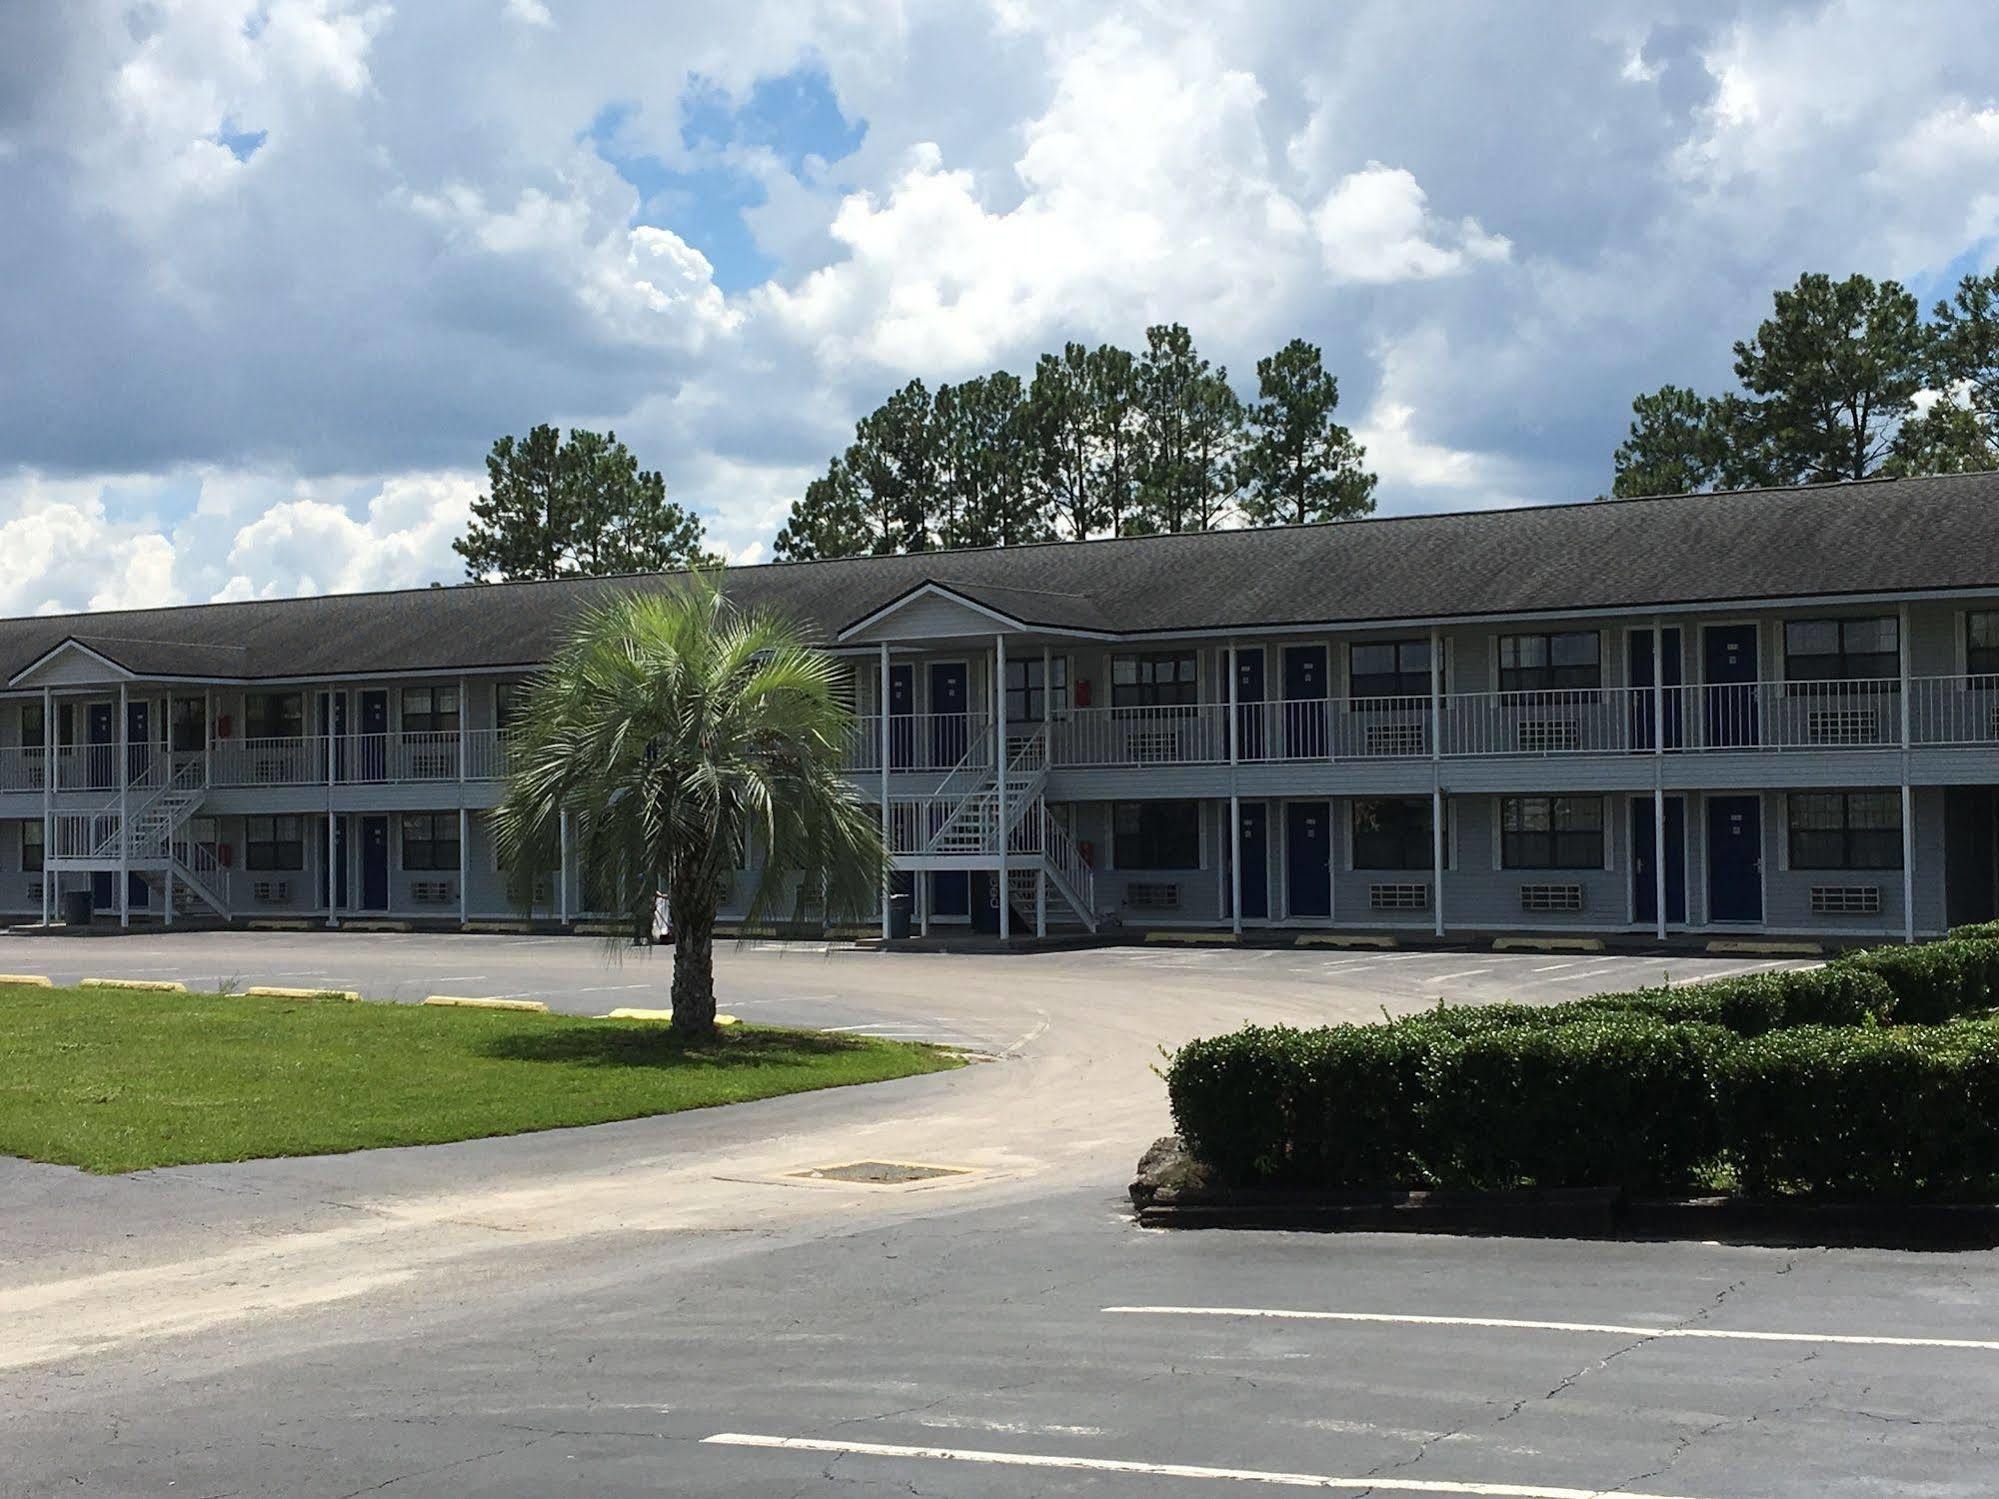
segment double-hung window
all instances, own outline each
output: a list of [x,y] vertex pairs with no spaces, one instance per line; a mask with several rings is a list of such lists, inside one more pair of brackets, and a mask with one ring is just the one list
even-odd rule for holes
[[1589,690],[1601,687],[1601,644],[1599,634],[1593,630],[1502,636],[1499,642],[1499,687],[1506,692]]
[[1357,870],[1430,870],[1433,865],[1435,852],[1432,835],[1432,802],[1427,798],[1357,799],[1352,802],[1352,841],[1353,867]]
[[456,733],[460,725],[459,697],[456,687],[413,687],[404,689],[402,696],[402,728],[405,733]]
[[1043,675],[1043,661],[1037,658],[1009,659],[1006,670],[1006,708],[1009,725],[1022,725],[1041,722],[1045,711],[1049,717],[1064,717],[1068,703],[1067,658],[1059,655],[1050,657],[1046,682]]
[[1349,652],[1349,700],[1358,705],[1365,705],[1363,700],[1428,698],[1431,690],[1431,646],[1426,638],[1394,641],[1353,643]]
[[1113,856],[1116,869],[1151,871],[1188,870],[1200,868],[1199,802],[1178,800],[1123,802],[1113,804]]
[[1970,612],[1966,617],[1966,663],[1968,675],[1982,679],[1978,685],[1988,687],[1999,686],[1999,610]]
[[1115,656],[1112,661],[1112,708],[1138,708],[1195,705],[1198,700],[1198,655],[1193,651]]
[[21,822],[21,846],[20,869],[26,873],[41,873],[44,867],[44,826],[40,820]]
[[245,867],[253,871],[298,871],[305,869],[305,852],[303,822],[298,816],[253,816],[245,820]]
[[1505,869],[1600,869],[1604,867],[1604,816],[1602,796],[1526,796],[1501,799],[1501,863]]
[[251,693],[245,697],[244,735],[250,739],[293,738],[302,737],[304,733],[304,698],[300,693]]
[[1900,796],[1895,791],[1793,793],[1788,797],[1787,818],[1790,867],[1799,870],[1892,870],[1902,868],[1902,826]]
[[1862,618],[1794,620],[1785,623],[1785,673],[1788,682],[1850,682],[1896,688],[1899,676],[1899,624],[1894,616]]
[[401,824],[402,840],[401,864],[404,871],[458,871],[460,860],[458,814],[454,812],[404,814]]
[[207,721],[206,717],[207,705],[202,698],[187,696],[174,699],[170,731],[172,751],[177,754],[197,753],[206,748]]

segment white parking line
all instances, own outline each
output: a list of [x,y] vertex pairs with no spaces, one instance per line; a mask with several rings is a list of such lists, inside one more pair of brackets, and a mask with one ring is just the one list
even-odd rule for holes
[[1458,972],[1430,975],[1424,976],[1424,982],[1444,982],[1487,974],[1492,971],[1488,968],[1477,968]]
[[1550,973],[1580,966],[1583,960],[1571,960],[1573,961],[1562,962],[1534,967],[1530,971],[1534,973]]
[[[1070,1456],[847,1441],[725,1432],[703,1439],[709,1445],[853,1455],[1235,1482],[1320,1489],[1352,1489],[1404,1493],[1493,1497],[1497,1499],[1602,1499],[1608,1490],[1490,1482],[1467,1482],[1321,1474],[1212,1467]],[[1653,1492],[1617,1489],[1623,1499],[1678,1499]]]
[[1295,1320],[1599,1334],[1633,1337],[1952,1349],[1999,1353],[1999,1340],[1958,1339],[1808,1332],[1777,1332],[1677,1326],[1669,1327],[1491,1318],[1282,1309],[1166,1306],[1112,1306],[1101,1309],[1106,1313],[1150,1315]]

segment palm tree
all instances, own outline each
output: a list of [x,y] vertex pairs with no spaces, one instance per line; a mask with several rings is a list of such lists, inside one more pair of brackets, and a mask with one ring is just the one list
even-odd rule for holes
[[717,908],[748,848],[759,851],[761,872],[750,903],[750,918],[768,916],[781,898],[819,898],[828,919],[868,910],[882,886],[886,864],[879,818],[839,767],[853,725],[840,666],[780,616],[735,608],[708,576],[694,573],[663,592],[623,594],[586,612],[529,691],[512,742],[506,794],[494,817],[502,860],[531,889],[533,872],[557,868],[561,814],[571,817],[573,856],[586,890],[614,893],[638,932],[650,932],[656,888],[666,890],[675,944],[671,1026],[683,1039],[711,1036],[716,1012],[712,947]]

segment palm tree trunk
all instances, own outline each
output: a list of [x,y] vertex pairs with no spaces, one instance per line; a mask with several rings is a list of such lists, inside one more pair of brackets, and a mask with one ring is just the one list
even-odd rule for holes
[[669,899],[673,929],[672,1030],[683,1039],[708,1039],[713,1036],[716,1011],[713,966],[713,936],[717,906],[713,894],[703,895],[676,882]]

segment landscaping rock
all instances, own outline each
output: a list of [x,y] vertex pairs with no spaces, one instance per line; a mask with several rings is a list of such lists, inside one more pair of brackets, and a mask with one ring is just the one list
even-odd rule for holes
[[1137,1174],[1128,1191],[1135,1206],[1143,1208],[1162,1190],[1177,1191],[1202,1188],[1208,1184],[1208,1170],[1192,1157],[1179,1137],[1169,1135],[1156,1140],[1138,1162]]

